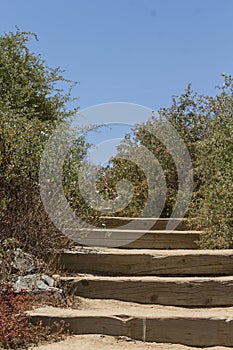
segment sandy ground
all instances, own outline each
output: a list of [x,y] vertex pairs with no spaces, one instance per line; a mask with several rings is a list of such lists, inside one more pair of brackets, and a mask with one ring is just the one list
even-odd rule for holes
[[203,348],[190,347],[182,345],[177,344],[145,343],[137,341],[124,337],[116,337],[101,335],[93,334],[95,335],[78,335],[72,336],[61,342],[50,344],[43,345],[36,347],[30,348],[30,350],[93,350],[117,350],[123,349],[130,350],[144,350],[148,349],[159,350],[195,350],[199,349],[204,350],[221,350],[232,349],[232,348],[217,346],[213,347]]

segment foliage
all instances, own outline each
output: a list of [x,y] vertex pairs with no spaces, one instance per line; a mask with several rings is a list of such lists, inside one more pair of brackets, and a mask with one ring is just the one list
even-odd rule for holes
[[30,317],[24,312],[29,309],[34,301],[34,297],[23,291],[17,293],[11,285],[4,285],[0,290],[0,346],[5,349],[22,348],[26,349],[30,345],[37,344],[43,341],[60,340],[69,334],[67,330],[67,325],[62,323],[54,325],[52,327],[44,326],[40,323],[34,326],[30,321]]
[[86,142],[84,136],[80,136],[78,143],[79,144],[75,144],[67,155],[64,162],[63,169],[63,190],[69,204],[75,213],[82,219],[86,222],[95,223],[97,224],[99,219],[99,213],[90,206],[86,202],[82,195],[80,191],[79,184],[79,167],[81,164],[81,162],[86,162],[86,158],[87,150],[91,145]]
[[[71,95],[72,83],[62,77],[62,73],[59,68],[53,69],[48,68],[45,62],[38,56],[29,51],[28,42],[31,37],[37,37],[33,34],[17,30],[16,33],[3,34],[0,38],[0,196],[1,238],[15,237],[19,242],[21,247],[39,256],[47,255],[49,251],[63,247],[67,244],[67,240],[54,226],[48,217],[41,201],[38,180],[40,161],[45,144],[59,123],[67,119],[76,113],[76,109],[67,110],[66,104],[72,100]],[[80,160],[83,153],[83,148],[87,147],[83,139],[77,139],[76,151]],[[68,83],[68,92],[58,89],[56,85]],[[68,170],[66,176],[72,177]]]
[[[140,147],[144,147],[158,160],[164,171],[167,189],[165,205],[161,216],[169,217],[176,201],[178,188],[178,178],[175,162],[163,142],[148,132],[148,127],[156,127],[158,121],[169,121],[184,141],[189,151],[192,160],[194,172],[194,196],[187,214],[190,217],[196,217],[199,227],[205,227],[208,234],[202,237],[201,247],[232,247],[232,168],[232,109],[233,105],[232,92],[232,77],[224,75],[224,84],[215,96],[201,96],[192,91],[190,84],[181,96],[173,98],[172,107],[159,109],[159,118],[153,116],[145,123],[135,126],[133,133],[126,135],[118,150],[118,157],[113,158],[111,164],[100,169],[97,184],[98,190],[105,199],[114,199],[117,195],[117,183],[124,178],[133,184],[134,192],[131,202],[123,209],[113,214],[123,216],[139,216],[148,200],[148,174],[154,172],[149,156],[143,156],[139,151]],[[69,242],[51,223],[41,201],[38,180],[38,175],[41,156],[46,142],[55,129],[60,123],[76,113],[76,109],[67,110],[66,105],[72,100],[71,95],[72,83],[64,78],[59,68],[51,69],[41,57],[30,52],[28,44],[31,37],[37,38],[33,33],[21,32],[17,29],[15,33],[4,34],[0,39],[0,214],[1,220],[0,227],[2,239],[12,237],[16,238],[21,247],[39,256],[61,248]],[[77,214],[90,222],[97,222],[99,213],[93,209],[88,207],[81,195],[77,181],[78,177],[78,168],[89,146],[84,137],[78,136],[75,145],[66,158],[63,169],[63,186],[66,197]],[[152,215],[156,203],[150,202],[148,206],[148,216]],[[57,87],[68,82],[68,93]],[[131,159],[133,148],[136,149],[138,162]],[[161,197],[156,192],[158,204]],[[140,164],[146,165],[143,171]]]
[[[147,126],[156,127],[156,123],[166,120],[170,122],[184,141],[189,151],[193,165],[194,177],[194,184],[193,199],[190,204],[187,215],[191,220],[194,216],[196,221],[190,220],[197,227],[205,229],[206,233],[202,237],[199,245],[203,248],[228,248],[233,247],[233,229],[232,222],[233,212],[232,195],[233,191],[232,134],[233,127],[232,123],[233,99],[233,80],[231,76],[223,75],[224,83],[215,96],[202,96],[192,92],[190,84],[180,97],[174,97],[171,108],[163,108],[159,110],[159,120],[153,116],[145,123],[136,126],[131,134],[126,135],[118,151],[117,157],[113,158],[111,164],[101,170],[98,185],[99,190],[105,198],[113,199],[117,197],[116,183],[124,177],[134,185],[134,195],[130,204],[121,211],[113,214],[123,216],[138,216],[145,205],[148,193],[147,177],[144,171],[134,163],[120,158],[126,154],[130,154],[131,147],[145,146],[158,160],[164,171],[167,187],[166,202],[161,216],[169,217],[176,201],[178,186],[178,180],[176,168],[173,158],[161,141],[148,132]],[[150,162],[147,162],[147,172],[153,171]],[[141,154],[138,152],[138,160]],[[156,206],[155,202],[150,206]]]
[[233,80],[231,76],[224,76],[224,83],[215,97],[206,97],[206,109],[211,117],[208,126],[204,140],[197,145],[197,151],[196,171],[201,181],[201,186],[197,192],[191,208],[190,215],[196,216],[200,227],[205,227],[207,232],[202,238],[200,243],[202,248],[233,248],[233,202],[232,198],[233,190],[233,162],[232,158],[233,150],[233,120],[232,116],[233,106]]
[[[100,175],[99,186],[100,191],[107,196],[116,196],[116,183],[123,177],[131,181],[134,187],[134,196],[130,204],[123,210],[114,215],[131,216],[138,216],[143,208],[147,200],[148,188],[145,173],[139,166],[125,160],[119,159],[122,155],[129,154],[132,147],[138,148],[142,146],[146,147],[159,162],[162,167],[165,176],[167,189],[166,200],[162,214],[163,217],[169,217],[175,204],[178,188],[178,180],[176,168],[174,161],[163,142],[147,131],[152,128],[156,129],[156,125],[166,120],[170,122],[184,141],[189,151],[192,160],[195,161],[195,146],[197,142],[203,138],[207,124],[208,118],[200,101],[201,98],[191,90],[190,84],[180,97],[174,97],[172,106],[169,108],[163,108],[159,110],[158,117],[153,116],[147,122],[135,126],[132,135],[128,134],[118,149],[117,158],[112,159],[112,166],[108,166],[102,170],[102,174]],[[147,173],[155,172],[149,160],[146,165],[146,169]],[[153,215],[153,207],[156,203],[151,203],[151,209],[147,216]],[[159,194],[154,192],[154,199]],[[199,186],[196,178],[195,186]],[[141,158],[138,151],[137,159]],[[144,153],[141,157],[144,158]]]
[[38,39],[35,34],[28,32],[22,32],[18,30],[14,33],[11,32],[0,37],[0,108],[1,112],[9,113],[10,111],[18,117],[23,117],[30,120],[35,118],[41,120],[51,120],[55,121],[73,114],[74,111],[68,111],[65,106],[71,99],[71,92],[72,84],[70,84],[67,94],[61,89],[56,88],[58,83],[72,83],[62,76],[62,72],[59,67],[54,69],[47,67],[46,62],[38,55],[31,53],[28,47],[28,43],[31,37]]

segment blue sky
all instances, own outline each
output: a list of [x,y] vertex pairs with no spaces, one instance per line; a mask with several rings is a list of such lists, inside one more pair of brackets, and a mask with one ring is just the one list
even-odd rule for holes
[[38,35],[40,42],[30,44],[34,51],[41,53],[51,67],[60,66],[66,71],[66,77],[81,82],[74,91],[74,95],[79,97],[78,105],[82,108],[103,102],[122,101],[141,104],[156,110],[160,107],[169,106],[172,95],[179,95],[188,83],[192,83],[194,89],[202,93],[214,93],[214,85],[221,83],[220,73],[225,72],[231,74],[233,69],[233,43],[232,39],[233,29],[232,22],[233,0],[97,0],[37,0],[6,0],[1,2],[0,25],[0,33],[7,32],[14,29],[17,24],[21,30],[34,31]]
[[233,73],[233,43],[232,39],[233,29],[232,21],[233,7],[233,0],[65,0],[22,0],[6,0],[1,2],[0,23],[0,33],[14,31],[16,24],[22,30],[35,32],[39,38],[39,42],[32,42],[30,45],[34,52],[40,53],[51,67],[59,66],[66,71],[65,77],[79,82],[73,93],[75,97],[79,97],[78,104],[81,109],[100,103],[118,101],[140,104],[148,107],[156,111],[161,107],[168,107],[171,103],[171,96],[181,94],[188,83],[192,83],[193,89],[201,93],[212,94],[216,91],[214,87],[222,82],[220,73]]

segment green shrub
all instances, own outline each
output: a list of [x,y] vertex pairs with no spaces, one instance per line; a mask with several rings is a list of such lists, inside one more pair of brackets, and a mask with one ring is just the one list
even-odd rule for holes
[[[30,52],[28,45],[30,38],[37,38],[34,34],[18,31],[0,36],[0,199],[0,223],[1,239],[14,237],[23,249],[28,250],[40,257],[45,256],[51,251],[64,247],[67,243],[67,239],[56,228],[50,220],[45,210],[40,197],[39,176],[40,159],[46,142],[57,126],[63,121],[76,114],[76,109],[68,110],[65,105],[72,100],[71,93],[72,83],[63,78],[62,73],[59,68],[52,69],[47,67],[46,62],[41,57]],[[75,149],[80,160],[87,147],[82,137]],[[61,90],[57,86],[62,83],[68,83],[68,92]],[[73,177],[72,173],[67,170],[63,176]]]
[[[200,248],[233,248],[233,242],[233,163],[232,159],[233,147],[233,121],[232,117],[233,107],[233,80],[231,76],[223,75],[224,83],[215,96],[204,96],[198,95],[192,91],[190,85],[181,96],[173,99],[173,105],[169,108],[163,108],[159,110],[159,120],[167,120],[174,126],[188,148],[192,160],[194,175],[194,186],[193,197],[186,215],[195,228],[203,228],[207,232],[201,237]],[[100,192],[107,198],[116,199],[116,183],[123,178],[127,179],[134,185],[134,195],[130,204],[121,211],[113,215],[138,217],[146,202],[148,193],[148,187],[146,175],[140,168],[132,162],[123,159],[113,158],[111,164],[101,170],[98,185]],[[175,164],[171,156],[161,141],[157,139],[147,131],[147,125],[156,127],[157,119],[152,116],[147,122],[136,126],[132,135],[126,135],[124,140],[119,147],[118,156],[129,154],[131,145],[135,147],[142,145],[149,149],[159,161],[165,175],[167,187],[167,196],[165,205],[161,216],[168,217],[170,216],[177,198],[178,180]],[[147,171],[153,171],[150,162],[148,162]],[[156,205],[155,201],[151,206]]]
[[[124,140],[118,148],[118,156],[129,154],[131,147],[145,146],[159,162],[163,169],[167,187],[166,200],[161,216],[166,217],[170,216],[176,201],[178,189],[178,177],[175,164],[165,145],[147,130],[153,127],[156,131],[156,126],[158,122],[158,117],[160,122],[164,120],[169,122],[177,131],[180,136],[184,141],[189,151],[192,161],[195,161],[195,144],[203,138],[207,124],[208,118],[200,101],[201,97],[192,91],[190,84],[181,96],[173,98],[173,102],[171,108],[165,108],[159,109],[158,116],[153,116],[146,122],[135,126],[132,135],[126,135]],[[147,200],[148,190],[146,175],[140,167],[129,161],[115,158],[112,158],[112,166],[108,166],[102,170],[99,181],[99,185],[100,192],[106,196],[116,196],[116,184],[120,179],[125,178],[132,182],[134,189],[134,195],[130,204],[123,210],[114,214],[114,215],[138,217]],[[155,171],[149,159],[144,169],[149,173]],[[148,210],[148,216],[152,215],[155,202],[150,204],[151,209]],[[159,202],[158,193],[154,193],[154,198],[158,198]],[[198,185],[197,178],[195,184],[195,192]],[[141,158],[138,152],[137,159]]]
[[195,199],[192,204],[190,215],[196,216],[200,227],[205,227],[207,234],[202,237],[199,245],[203,248],[233,248],[233,162],[232,158],[233,150],[233,120],[232,116],[233,108],[233,79],[229,76],[224,76],[225,82],[219,93],[214,97],[208,97],[206,100],[206,109],[211,117],[208,126],[205,137],[202,141],[197,144],[196,151],[196,161],[195,165],[198,176],[201,181],[200,187],[196,194]]

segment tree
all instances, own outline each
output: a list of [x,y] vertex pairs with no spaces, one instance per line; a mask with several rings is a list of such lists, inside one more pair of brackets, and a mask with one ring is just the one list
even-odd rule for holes
[[199,225],[206,228],[207,234],[203,236],[200,243],[202,248],[233,248],[233,202],[232,198],[233,190],[233,162],[232,158],[233,150],[233,80],[231,76],[223,75],[224,79],[224,83],[215,97],[206,97],[206,104],[205,108],[210,117],[205,137],[202,142],[198,142],[196,151],[197,157],[195,165],[198,176],[201,180],[201,184],[197,192],[191,208],[190,215],[197,217]]
[[[71,95],[72,83],[64,78],[59,68],[52,69],[47,67],[46,63],[40,55],[36,55],[29,50],[28,43],[31,38],[37,39],[36,35],[28,32],[21,32],[17,29],[15,33],[5,34],[0,37],[0,192],[1,240],[10,237],[15,237],[21,246],[34,252],[38,255],[45,254],[48,249],[54,249],[64,243],[64,237],[51,223],[41,201],[38,180],[39,169],[41,156],[46,142],[58,124],[76,113],[76,109],[68,110],[65,105],[72,100]],[[83,138],[78,138],[75,149],[81,160],[87,146]],[[68,92],[57,88],[57,83],[68,83]],[[63,175],[68,176],[69,170]]]
[[[232,117],[233,109],[233,80],[231,76],[223,75],[224,83],[215,96],[203,96],[193,92],[190,85],[180,97],[175,97],[170,108],[163,108],[159,110],[159,120],[166,120],[170,122],[184,141],[190,153],[194,172],[194,186],[193,197],[186,215],[196,227],[205,228],[206,234],[201,237],[200,246],[204,248],[233,248],[233,203],[232,199],[233,187],[233,163],[232,159],[233,143],[233,121]],[[128,179],[134,187],[134,195],[130,204],[121,211],[113,214],[125,216],[139,216],[147,200],[148,190],[147,179],[143,170],[134,163],[118,157],[130,152],[131,147],[145,146],[158,160],[164,171],[167,187],[167,194],[162,216],[169,217],[176,201],[178,186],[178,179],[175,162],[161,141],[148,132],[148,126],[156,126],[158,119],[152,116],[146,123],[135,126],[132,134],[128,134],[120,146],[117,157],[112,159],[112,164],[101,170],[98,184],[100,192],[107,198],[116,198],[116,183],[123,178]],[[148,161],[147,172],[153,171]],[[151,212],[156,204],[151,203]]]
[[[18,117],[23,117],[29,120],[36,119],[43,121],[54,121],[62,119],[74,114],[76,110],[67,110],[65,104],[71,100],[71,92],[72,86],[71,82],[63,77],[62,72],[59,67],[54,69],[49,68],[44,60],[38,55],[31,53],[28,47],[28,43],[31,38],[38,40],[35,34],[28,32],[22,32],[18,30],[14,33],[5,34],[0,37],[0,109],[2,113],[11,111]],[[67,94],[62,89],[57,89],[57,83],[61,82],[70,83]]]
[[[146,122],[135,126],[133,133],[125,136],[124,140],[118,148],[118,157],[129,152],[132,147],[136,147],[143,146],[150,151],[159,162],[162,167],[165,176],[167,189],[166,200],[162,214],[163,217],[169,217],[173,209],[176,200],[178,188],[178,177],[175,164],[165,145],[147,129],[153,128],[156,129],[156,124],[164,120],[169,122],[177,131],[180,136],[184,141],[189,151],[192,161],[194,161],[196,153],[195,148],[196,143],[204,137],[208,117],[202,107],[200,101],[201,97],[194,93],[189,85],[181,96],[173,98],[172,106],[168,108],[161,108],[158,113],[158,117],[152,115],[150,119]],[[113,166],[103,169],[103,180],[99,180],[99,185],[102,189],[102,193],[114,192],[116,196],[115,187],[116,183],[123,176],[132,181],[134,188],[134,196],[132,202],[121,212],[114,215],[138,216],[147,201],[148,190],[146,177],[142,169],[131,162],[116,158],[112,160]],[[151,168],[151,162],[148,161],[146,166],[147,174],[155,170]],[[151,203],[151,216],[154,210],[154,203]],[[195,188],[199,185],[196,177]],[[154,193],[154,198],[158,197],[158,193]]]

